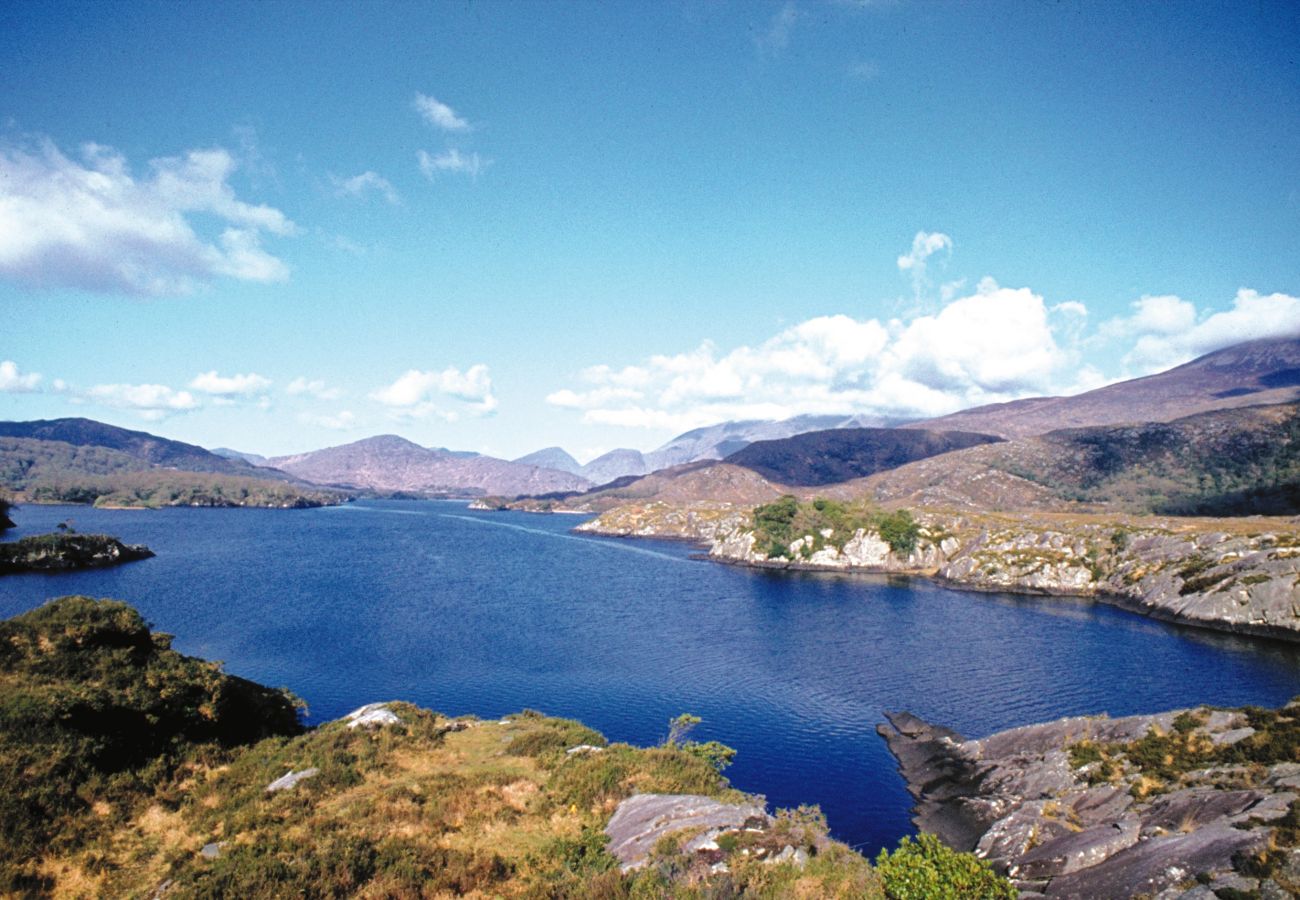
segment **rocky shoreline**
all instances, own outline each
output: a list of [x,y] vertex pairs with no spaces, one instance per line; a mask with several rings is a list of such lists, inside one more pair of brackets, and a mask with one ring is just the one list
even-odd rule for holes
[[1027,515],[1022,516],[920,513],[916,543],[908,552],[895,551],[877,530],[857,529],[852,535],[808,534],[796,538],[775,559],[761,549],[747,509],[712,506],[701,508],[655,504],[614,509],[576,528],[583,533],[695,540],[707,546],[709,558],[718,562],[768,568],[925,576],[962,590],[1088,597],[1152,617],[1181,624],[1300,642],[1300,530],[1289,520],[1179,520]]
[[1094,898],[1103,897],[1211,898],[1228,896],[1291,897],[1300,886],[1300,763],[1294,762],[1300,707],[1290,706],[1278,711],[1197,709],[1121,718],[1079,717],[1017,728],[974,741],[906,713],[888,714],[889,722],[879,727],[916,801],[914,823],[959,850],[973,851],[1014,881],[1024,897]]
[[36,571],[63,571],[75,569],[107,567],[155,556],[154,552],[144,545],[128,545],[109,535],[97,534],[57,533],[23,538],[16,542],[0,543],[0,575]]

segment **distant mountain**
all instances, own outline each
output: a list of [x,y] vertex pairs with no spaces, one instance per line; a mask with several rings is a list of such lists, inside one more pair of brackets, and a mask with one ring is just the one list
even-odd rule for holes
[[296,455],[272,458],[270,464],[295,476],[317,484],[377,490],[448,494],[458,496],[500,495],[511,496],[586,489],[591,483],[570,473],[483,456],[428,449],[395,435],[382,435],[343,445]]
[[583,476],[583,467],[563,448],[557,446],[541,449],[512,461],[519,464],[552,469],[579,476]]
[[776,440],[757,441],[725,458],[727,463],[748,468],[776,483],[800,486],[816,486],[848,481],[929,457],[973,446],[1002,441],[994,436],[965,432],[941,432],[918,429],[847,428],[806,433]]
[[803,433],[836,429],[894,424],[896,420],[891,421],[876,417],[858,417],[802,415],[779,421],[759,420],[731,421],[692,430],[674,438],[656,450],[646,455],[646,463],[650,471],[706,459],[723,459],[756,441],[780,439]]
[[1300,337],[1252,341],[1219,350],[1164,372],[1115,384],[1070,397],[1040,397],[980,407],[903,426],[907,428],[956,429],[1015,437],[1036,435],[1063,428],[1168,421],[1211,410],[1280,403],[1300,399]]
[[116,506],[248,506],[299,507],[341,502],[345,497],[337,492],[319,490],[275,469],[254,467],[242,459],[228,459],[197,446],[81,418],[26,422],[0,422],[0,489],[11,491],[21,501],[89,503]]
[[266,457],[258,454],[242,452],[227,448],[212,448],[211,453],[227,459],[242,460],[254,466],[261,466],[265,465],[267,461]]
[[[157,436],[146,432],[130,430],[83,418],[64,418],[21,422],[0,422],[0,437],[22,438],[60,442],[78,447],[99,447],[120,452],[149,465],[201,472],[224,472],[234,474],[253,474],[254,467],[242,458],[227,458],[198,446]],[[266,472],[256,473],[266,477]]]
[[596,458],[582,467],[581,474],[590,482],[597,485],[605,484],[625,476],[640,476],[650,471],[646,458],[641,452],[633,449],[622,448],[611,451]]
[[602,484],[624,476],[639,475],[703,460],[721,460],[757,441],[780,439],[803,433],[833,429],[870,427],[894,425],[905,420],[871,416],[826,416],[804,415],[778,421],[768,420],[730,421],[691,430],[675,437],[655,450],[645,454],[631,449],[617,449],[602,456],[582,467],[581,473],[594,484]]

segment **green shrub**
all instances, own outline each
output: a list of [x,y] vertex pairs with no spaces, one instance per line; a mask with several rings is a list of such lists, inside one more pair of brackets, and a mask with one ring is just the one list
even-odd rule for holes
[[971,854],[952,850],[933,835],[923,833],[914,841],[905,836],[894,852],[881,851],[876,861],[876,870],[883,881],[886,895],[893,900],[1002,900],[1013,900],[1018,894],[1010,882],[993,872],[989,864]]
[[919,535],[919,527],[910,513],[904,509],[881,515],[876,524],[882,539],[889,544],[894,553],[900,556],[907,556],[915,549]]

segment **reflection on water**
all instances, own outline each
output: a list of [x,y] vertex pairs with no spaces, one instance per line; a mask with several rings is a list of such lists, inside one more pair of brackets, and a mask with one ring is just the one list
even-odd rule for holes
[[720,740],[740,750],[729,775],[741,788],[765,794],[775,806],[821,803],[836,835],[871,852],[908,832],[908,797],[875,727],[885,709],[907,709],[973,736],[1034,721],[1100,711],[1118,715],[1198,704],[1279,704],[1300,691],[1300,651],[1289,645],[1166,625],[1086,600],[956,592],[921,579],[749,570],[693,559],[694,549],[674,543],[580,537],[569,533],[576,517],[476,512],[451,502],[364,502],[340,508],[301,511],[219,510],[112,511],[35,506],[18,509],[19,535],[47,531],[70,514],[81,531],[102,530],[153,547],[158,557],[110,570],[7,577],[0,582],[0,615],[12,615],[62,593],[126,598],[160,629],[176,634],[177,650],[225,661],[228,672],[291,688],[308,701],[314,721],[332,718],[366,702],[397,697],[449,713],[495,716],[527,707],[581,719],[614,739],[648,744],[663,739],[668,719],[686,710],[704,717],[699,738]]

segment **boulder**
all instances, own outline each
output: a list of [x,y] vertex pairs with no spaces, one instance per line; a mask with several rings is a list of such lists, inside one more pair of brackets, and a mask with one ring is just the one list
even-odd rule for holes
[[664,836],[685,831],[692,831],[692,840],[702,846],[723,832],[751,828],[766,828],[772,821],[762,806],[755,804],[730,804],[700,795],[658,794],[637,794],[621,802],[604,830],[609,838],[609,851],[618,858],[624,872],[644,866],[656,844]]
[[400,724],[400,718],[388,708],[388,702],[379,702],[365,705],[347,714],[344,718],[349,729],[359,728],[377,728]]

